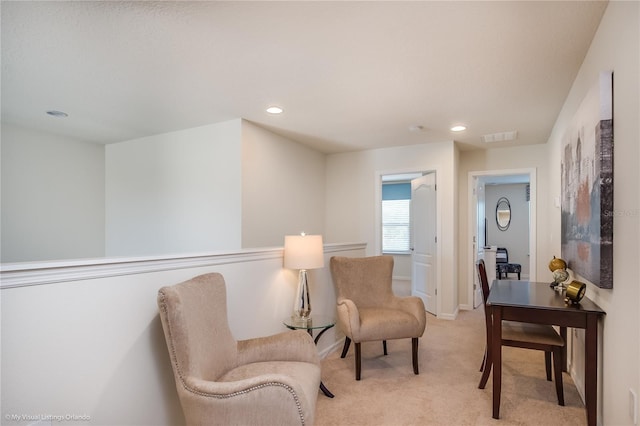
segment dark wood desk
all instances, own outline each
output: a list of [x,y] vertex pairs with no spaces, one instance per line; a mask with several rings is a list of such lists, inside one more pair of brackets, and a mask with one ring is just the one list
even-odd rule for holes
[[488,347],[488,368],[493,367],[493,418],[499,419],[502,366],[501,346],[502,334],[502,320],[507,320],[560,326],[562,335],[566,338],[566,327],[585,329],[585,402],[589,426],[596,426],[597,416],[598,318],[606,313],[586,297],[577,305],[565,305],[564,294],[550,288],[549,283],[523,281],[495,280],[486,303],[493,317],[491,343]]

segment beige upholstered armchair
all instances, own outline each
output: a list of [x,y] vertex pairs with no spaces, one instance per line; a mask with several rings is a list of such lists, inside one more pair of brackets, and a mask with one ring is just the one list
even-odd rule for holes
[[426,324],[426,315],[423,301],[417,297],[399,297],[394,295],[392,288],[392,279],[394,260],[392,256],[376,256],[361,258],[332,257],[330,263],[331,272],[337,292],[338,325],[346,337],[341,357],[345,358],[352,340],[355,344],[355,371],[356,381],[361,379],[361,341],[382,341],[384,354],[387,355],[386,340],[412,338],[412,356],[414,373],[418,375],[418,340],[424,332]]
[[158,305],[179,397],[188,425],[313,425],[317,395],[320,383],[320,365],[317,350],[311,337],[304,331],[289,331],[271,336],[240,341],[234,340],[227,322],[226,291],[224,279],[219,273],[209,273],[173,286],[160,288],[158,295]]

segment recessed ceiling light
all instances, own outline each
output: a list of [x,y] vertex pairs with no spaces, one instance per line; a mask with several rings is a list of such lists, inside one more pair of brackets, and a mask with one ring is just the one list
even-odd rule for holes
[[46,114],[58,118],[64,118],[68,117],[68,114],[64,112],[55,110],[49,110],[51,111],[46,111]]
[[283,110],[281,107],[277,106],[271,106],[267,108],[266,111],[271,114],[279,114],[283,112]]
[[454,132],[460,132],[466,130],[466,126],[462,125],[457,125],[450,128],[450,130]]
[[413,125],[409,126],[409,131],[414,132],[421,132],[425,130],[425,127],[421,125]]

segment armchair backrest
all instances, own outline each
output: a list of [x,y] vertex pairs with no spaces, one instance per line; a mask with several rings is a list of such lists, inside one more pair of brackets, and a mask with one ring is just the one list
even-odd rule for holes
[[336,287],[338,300],[343,299],[351,299],[357,306],[366,307],[373,307],[383,305],[393,298],[392,282],[394,259],[391,255],[358,258],[340,257],[332,257],[330,261],[331,274]]
[[180,284],[161,288],[158,293],[158,304],[166,340],[169,350],[176,380],[181,380],[190,375],[204,380],[214,381],[224,373],[236,366],[237,344],[228,326],[225,281],[220,273],[211,273],[196,277]]

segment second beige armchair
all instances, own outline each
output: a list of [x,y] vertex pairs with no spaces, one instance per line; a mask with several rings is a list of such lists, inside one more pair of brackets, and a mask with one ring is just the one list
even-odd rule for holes
[[337,293],[337,303],[338,325],[346,337],[341,357],[345,358],[352,340],[355,345],[355,376],[358,381],[361,377],[361,342],[370,341],[382,341],[385,356],[387,352],[386,340],[412,338],[412,357],[414,373],[418,375],[418,339],[423,335],[426,324],[426,315],[423,301],[417,297],[399,297],[393,294],[392,279],[394,263],[393,257],[387,255],[360,258],[332,257],[330,263],[331,272]]
[[231,332],[227,318],[227,298],[224,278],[219,273],[208,273],[176,285],[161,288],[158,293],[158,306],[175,379],[177,391],[188,425],[294,425],[307,426],[313,424],[320,377],[320,361],[312,338],[303,330],[282,332],[275,335],[236,341]]

